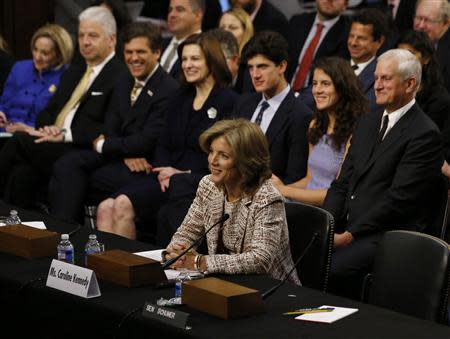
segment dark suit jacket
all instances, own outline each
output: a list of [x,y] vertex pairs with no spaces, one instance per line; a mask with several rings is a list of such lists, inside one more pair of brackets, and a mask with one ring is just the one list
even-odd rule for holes
[[[73,140],[73,145],[85,146],[90,147],[94,139],[103,132],[105,115],[106,112],[111,110],[112,98],[112,93],[118,79],[126,70],[125,65],[115,56],[106,64],[100,73],[96,78],[82,99],[76,112],[71,125]],[[86,69],[86,65],[74,64],[62,75],[60,82],[60,87],[44,110],[38,114],[36,121],[36,127],[40,127],[54,124],[59,113],[69,99],[84,73]]]
[[[180,79],[181,71],[181,64],[179,59],[177,59],[175,63],[172,66],[168,73],[176,80],[178,81]],[[169,45],[172,39],[173,38],[167,38],[163,39],[162,47],[162,51],[161,55]]]
[[[291,183],[300,179],[306,175],[307,168],[308,150],[307,132],[311,116],[311,110],[295,97],[294,93],[290,91],[279,107],[272,120],[266,133],[266,136],[269,143],[272,170],[275,175],[279,176],[284,183]],[[243,96],[236,107],[235,116],[251,119],[262,97],[260,93],[254,93]]]
[[[195,89],[182,89],[171,101],[168,109],[165,129],[160,138],[158,144],[156,151],[155,158],[153,162],[154,166],[172,166],[181,170],[190,170],[194,173],[198,172],[204,175],[208,173],[207,154],[202,151],[198,141],[200,134],[219,120],[230,115],[234,108],[235,103],[238,97],[231,89],[215,87],[212,91],[200,111],[193,111],[193,102],[195,95]],[[207,114],[209,110],[211,117]],[[215,117],[212,111],[216,112]]]
[[375,58],[372,62],[367,65],[364,69],[358,76],[361,86],[363,92],[368,100],[370,112],[383,112],[384,110],[383,108],[376,104],[376,100],[374,88],[374,81],[375,83],[374,73],[376,66],[377,62]]
[[156,145],[159,136],[164,126],[168,103],[171,98],[178,87],[178,83],[159,66],[142,90],[134,106],[131,106],[130,99],[130,94],[134,84],[134,79],[129,73],[121,78],[116,87],[113,98],[115,102],[111,112],[107,113],[105,140],[102,153],[105,157],[121,158],[137,156],[141,157],[152,154]]
[[[291,18],[289,22],[289,40],[290,52],[287,79],[291,80],[298,65],[300,54],[313,24],[315,19],[316,13],[306,13],[304,14],[296,15]],[[348,18],[341,16],[335,25],[330,29],[317,49],[313,61],[328,56],[340,56],[348,59],[347,40],[350,24]]]
[[262,3],[253,21],[253,24],[255,33],[265,30],[269,30],[278,32],[282,35],[287,39],[289,31],[288,21],[282,12],[281,12],[269,2],[266,0],[262,0]]
[[450,94],[450,36],[450,28],[447,31],[438,42],[438,46],[436,52],[436,56],[439,62],[441,69],[446,89]]
[[418,105],[414,105],[394,126],[385,137],[381,144],[375,147],[381,122],[381,114],[367,114],[362,116],[353,134],[351,147],[343,164],[339,178],[332,183],[325,200],[324,208],[331,212],[338,222],[345,220],[347,230],[357,239],[360,236],[402,228],[417,230],[423,230],[427,223],[429,211],[427,204],[430,181],[434,174],[438,175],[443,162],[442,153],[442,144],[440,134],[436,126],[422,111]]

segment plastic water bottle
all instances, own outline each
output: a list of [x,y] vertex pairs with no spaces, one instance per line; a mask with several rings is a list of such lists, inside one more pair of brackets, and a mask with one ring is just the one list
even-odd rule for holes
[[69,235],[67,234],[62,234],[61,236],[61,240],[57,247],[58,256],[58,260],[73,264],[74,264],[74,248],[72,244],[69,240]]
[[182,303],[181,299],[182,295],[182,286],[184,281],[191,280],[191,278],[188,271],[186,270],[182,270],[184,271],[181,271],[176,279],[175,284],[175,296],[174,300],[176,304],[180,304]]
[[85,264],[87,267],[87,261],[88,255],[101,252],[101,248],[99,243],[95,234],[91,234],[89,235],[89,239],[87,242],[85,246]]
[[9,217],[6,219],[5,224],[8,225],[16,225],[21,224],[21,221],[18,215],[18,214],[17,210],[11,210],[10,213]]

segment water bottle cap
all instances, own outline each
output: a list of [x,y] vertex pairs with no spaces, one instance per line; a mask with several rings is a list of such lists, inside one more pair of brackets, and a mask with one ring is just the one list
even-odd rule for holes
[[90,240],[96,240],[97,238],[98,237],[94,234],[90,234],[89,237]]
[[64,240],[68,240],[69,239],[69,235],[67,234],[61,234],[61,239]]

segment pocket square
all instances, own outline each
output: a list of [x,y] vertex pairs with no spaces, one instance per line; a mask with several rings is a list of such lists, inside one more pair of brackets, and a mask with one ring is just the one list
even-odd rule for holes
[[91,94],[93,96],[99,96],[103,95],[103,92],[98,92],[92,91]]

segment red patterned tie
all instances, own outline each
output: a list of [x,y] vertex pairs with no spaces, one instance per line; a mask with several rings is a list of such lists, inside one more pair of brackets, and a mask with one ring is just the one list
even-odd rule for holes
[[324,26],[318,22],[316,32],[307,49],[304,55],[294,81],[293,86],[293,91],[297,91],[303,88],[313,60],[314,53],[319,42],[320,38]]

